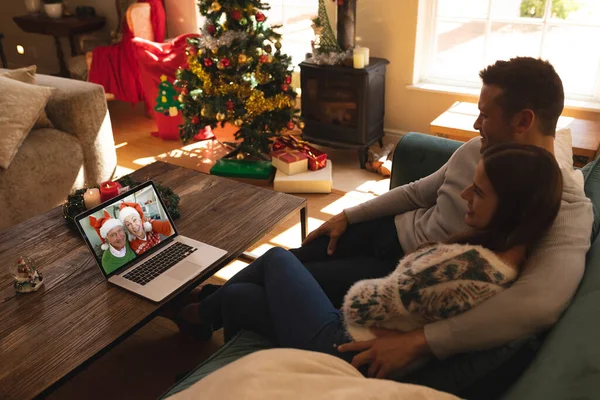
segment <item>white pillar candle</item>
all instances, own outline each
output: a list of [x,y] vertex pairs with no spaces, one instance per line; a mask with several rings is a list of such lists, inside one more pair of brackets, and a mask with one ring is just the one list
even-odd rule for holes
[[359,69],[365,68],[364,55],[362,52],[356,52],[356,50],[353,54],[353,64],[354,68]]
[[363,54],[364,54],[365,59],[364,63],[366,67],[367,66],[369,65],[370,56],[370,52],[369,48],[363,47],[362,50]]
[[84,203],[87,210],[91,209],[102,203],[101,202],[100,191],[96,188],[89,188],[84,194]]

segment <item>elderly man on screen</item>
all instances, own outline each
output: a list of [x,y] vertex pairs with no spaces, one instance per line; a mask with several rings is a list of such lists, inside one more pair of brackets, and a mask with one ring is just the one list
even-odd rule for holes
[[127,240],[126,234],[123,225],[119,219],[111,218],[109,213],[105,209],[103,217],[97,219],[93,216],[89,217],[91,226],[96,230],[102,241],[101,249],[104,250],[102,258],[102,266],[107,274],[111,273],[136,257]]
[[168,220],[161,221],[153,220],[146,221],[142,210],[140,204],[129,202],[124,202],[120,204],[119,220],[127,230],[129,234],[129,243],[135,254],[139,255],[153,247],[161,241],[160,235],[169,236],[173,233],[172,226]]

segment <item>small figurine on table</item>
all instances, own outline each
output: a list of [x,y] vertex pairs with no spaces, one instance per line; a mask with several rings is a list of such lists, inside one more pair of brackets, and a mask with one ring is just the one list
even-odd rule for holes
[[36,268],[32,261],[26,257],[19,257],[11,268],[11,273],[14,278],[14,286],[17,292],[26,293],[36,291],[43,285],[43,276]]

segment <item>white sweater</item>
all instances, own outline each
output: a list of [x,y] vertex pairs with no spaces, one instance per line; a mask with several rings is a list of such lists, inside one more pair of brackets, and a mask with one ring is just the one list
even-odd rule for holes
[[480,246],[453,244],[438,244],[418,250],[404,257],[393,272],[385,278],[362,280],[352,286],[345,297],[342,309],[348,333],[357,341],[369,340],[375,337],[368,327],[376,327],[403,331],[407,332],[421,327],[428,323],[452,317],[471,309],[485,300],[507,288],[517,277],[518,273],[516,269],[506,264],[492,252]]
[[[591,203],[570,172],[563,170],[563,193],[560,211],[552,227],[531,254],[518,279],[511,287],[472,310],[456,316],[425,325],[424,330],[428,344],[438,358],[443,358],[459,353],[492,348],[529,335],[554,324],[568,305],[578,286],[584,271],[586,254],[589,248],[593,216]],[[480,138],[475,138],[460,147],[440,170],[416,182],[393,189],[381,196],[355,207],[345,210],[349,222],[354,223],[394,215],[400,243],[406,254],[414,251],[419,245],[429,242],[441,242],[467,229],[464,220],[466,202],[460,198],[460,192],[472,182],[476,165],[480,158]]]

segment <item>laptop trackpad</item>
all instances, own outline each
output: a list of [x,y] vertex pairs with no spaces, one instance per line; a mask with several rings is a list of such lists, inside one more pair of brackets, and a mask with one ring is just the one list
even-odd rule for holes
[[186,280],[196,275],[199,270],[200,270],[200,266],[187,261],[183,261],[174,268],[169,270],[164,274],[167,276],[180,281],[182,280]]

